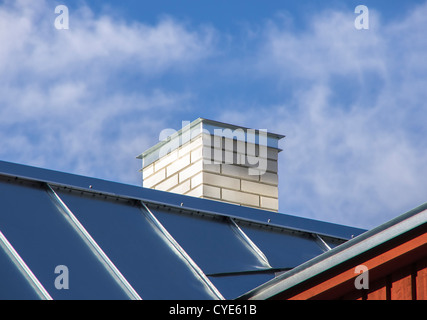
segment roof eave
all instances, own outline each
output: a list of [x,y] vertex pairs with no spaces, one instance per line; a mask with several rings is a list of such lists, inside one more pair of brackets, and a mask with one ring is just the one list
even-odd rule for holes
[[102,194],[115,197],[131,199],[137,199],[148,203],[167,206],[181,210],[186,210],[215,215],[226,216],[234,219],[238,219],[264,225],[270,227],[274,227],[307,233],[311,233],[343,240],[347,240],[366,231],[362,229],[285,214],[237,205],[206,199],[199,198],[151,189],[94,178],[18,164],[2,161],[0,161],[0,175],[9,177],[41,182],[59,187],[63,187],[75,189],[86,192]]
[[314,258],[258,287],[239,297],[239,299],[264,300],[268,299],[326,271],[340,264],[384,243],[426,223],[427,221],[427,202],[383,224],[360,235],[337,247]]

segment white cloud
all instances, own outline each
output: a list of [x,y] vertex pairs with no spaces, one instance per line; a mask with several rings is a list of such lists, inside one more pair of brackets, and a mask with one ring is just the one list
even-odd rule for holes
[[105,75],[105,67],[109,71],[129,67],[133,70],[154,73],[190,65],[209,55],[214,35],[212,30],[206,27],[197,31],[191,31],[183,24],[166,17],[159,21],[157,25],[147,25],[140,23],[128,23],[124,21],[119,21],[107,16],[95,17],[88,7],[83,7],[78,10],[70,12],[70,30],[57,30],[54,26],[54,19],[58,16],[54,13],[55,3],[47,1],[30,1],[11,2],[2,6],[0,14],[1,20],[0,36],[3,44],[0,53],[0,70],[12,70],[11,76],[22,75],[17,72],[22,71],[27,76],[32,75],[44,78],[60,77],[70,75],[77,71],[84,71],[90,63],[91,71],[101,71]]
[[[330,10],[316,13],[307,22],[307,28],[294,28],[289,21],[273,20],[243,39],[221,35],[210,27],[194,28],[170,18],[163,18],[153,25],[125,21],[103,14],[95,15],[87,6],[70,12],[70,30],[56,30],[54,26],[56,2],[21,0],[3,2],[0,7],[0,159],[29,164],[138,184],[140,164],[134,157],[157,141],[157,136],[180,111],[192,103],[193,92],[173,92],[150,82],[168,74],[182,75],[178,81],[196,83],[200,79],[190,74],[199,67],[209,71],[202,88],[214,83],[241,81],[243,85],[263,82],[276,86],[278,91],[288,92],[289,96],[275,104],[256,106],[257,102],[239,100],[237,104],[255,106],[243,113],[232,109],[225,103],[210,113],[220,115],[219,120],[286,134],[280,159],[280,210],[284,212],[368,228],[375,226],[425,201],[427,186],[427,144],[425,122],[427,115],[427,63],[427,39],[424,35],[427,25],[427,5],[420,6],[397,21],[383,22],[379,13],[370,8],[370,29],[359,31],[354,28],[354,13]],[[233,55],[236,43],[245,43]],[[217,52],[220,59],[210,58]]]
[[[57,30],[54,26],[56,1],[7,1],[0,5],[0,71],[2,83],[0,90],[0,159],[117,180],[132,183],[139,183],[138,169],[140,164],[134,157],[155,142],[159,132],[167,126],[167,122],[174,114],[173,110],[186,105],[191,97],[191,92],[175,93],[149,84],[150,80],[169,72],[182,73],[197,67],[198,63],[210,55],[213,49],[213,32],[210,28],[190,29],[184,24],[167,17],[159,20],[155,25],[123,21],[104,15],[95,16],[87,6],[70,11],[70,30]],[[138,79],[141,85],[132,84],[132,78]],[[130,84],[139,89],[127,89]]]
[[370,29],[361,31],[355,29],[353,24],[355,16],[350,13],[326,11],[313,16],[307,28],[296,33],[286,24],[275,21],[269,23],[262,34],[264,41],[261,48],[253,58],[256,71],[271,82],[277,81],[279,88],[290,91],[290,96],[274,106],[259,106],[245,112],[227,111],[222,114],[222,119],[253,127],[266,128],[270,131],[285,134],[279,167],[280,175],[280,211],[346,224],[368,228],[378,225],[426,201],[427,179],[427,149],[425,121],[427,117],[426,64],[427,41],[423,34],[427,27],[427,5],[422,5],[398,21],[383,23],[377,13],[370,11]]
[[334,75],[346,75],[351,74],[355,77],[359,77],[361,72],[365,70],[384,72],[385,68],[382,58],[384,54],[383,43],[384,39],[380,37],[377,31],[381,22],[375,11],[370,10],[371,29],[362,31],[355,29],[354,24],[355,15],[351,12],[347,13],[337,11],[327,10],[319,13],[308,21],[308,29],[300,31],[290,30],[289,23],[269,23],[263,35],[265,39],[265,44],[259,55],[258,71],[262,73],[269,72],[276,74],[279,70],[283,78],[291,78],[318,81],[325,81]]

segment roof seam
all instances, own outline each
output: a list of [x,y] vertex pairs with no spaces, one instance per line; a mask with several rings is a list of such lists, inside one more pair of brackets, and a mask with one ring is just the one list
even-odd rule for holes
[[[205,210],[199,207],[184,205],[185,201],[189,200],[189,196],[180,195],[184,198],[176,199],[177,194],[173,194],[173,200],[181,204],[176,204],[171,201],[158,200],[147,198],[147,195],[139,195],[134,188],[142,188],[137,186],[123,185],[127,189],[123,192],[111,191],[105,191],[105,183],[110,184],[115,187],[123,184],[120,183],[102,180],[95,178],[86,177],[44,169],[32,167],[27,168],[27,166],[0,161],[0,171],[0,175],[14,179],[20,179],[28,181],[35,181],[41,183],[46,183],[52,186],[63,188],[68,188],[75,191],[87,192],[93,194],[108,196],[130,200],[136,200],[143,201],[148,204],[161,205],[165,205],[176,209],[200,212],[217,216],[224,216],[251,223],[253,223],[268,227],[275,227],[280,229],[311,234],[315,233],[329,238],[347,241],[350,236],[334,234],[328,231],[322,231],[314,228],[310,229],[305,229],[298,226],[294,227],[288,226],[281,224],[269,222],[264,211],[260,212],[260,219],[252,217],[252,211],[250,218],[237,214],[232,215],[224,212],[226,208],[221,208],[219,211]],[[68,177],[82,178],[82,184],[87,182],[87,186],[77,185],[73,183],[60,182]],[[57,179],[43,179],[38,176],[40,173],[36,172],[38,169],[42,172],[47,172],[58,175]],[[354,233],[359,234],[365,230],[344,226],[337,225],[337,227],[350,228],[344,233]],[[214,200],[192,198],[191,200],[197,200],[212,201]],[[308,222],[323,222],[306,218]],[[20,172],[21,168],[27,170],[24,175]],[[144,190],[147,192],[162,192],[155,190]],[[103,184],[101,189],[97,189],[97,184]],[[35,171],[30,174],[27,172],[29,169]],[[241,211],[241,206],[233,206]],[[6,169],[1,167],[1,165],[5,165]],[[221,205],[233,205],[221,203]],[[258,210],[252,209],[248,208],[248,210]],[[12,168],[6,167],[11,165]],[[229,211],[233,211],[231,207]],[[317,227],[322,228],[322,226]]]
[[277,228],[286,231],[304,233],[310,235],[314,233],[319,235],[324,236],[335,239],[347,241],[347,238],[341,237],[336,236],[325,233],[307,229],[300,229],[292,227],[280,225],[274,223],[261,221],[253,219],[237,216],[230,214],[220,213],[212,211],[207,210],[203,210],[195,208],[181,206],[170,204],[166,204],[156,201],[146,200],[140,199],[140,200],[148,203],[154,205],[162,206],[166,206],[175,209],[179,211],[188,211],[193,213],[210,215],[214,216],[223,217],[227,217],[233,219],[237,221],[242,221],[255,224],[269,228]]
[[244,238],[243,239],[250,247],[263,263],[265,263],[268,267],[272,268],[266,256],[262,251],[250,238],[237,224],[232,217],[228,219],[231,221],[231,224],[234,228],[240,237]]
[[49,300],[53,300],[49,293],[47,291],[28,266],[15,249],[0,230],[0,245],[6,252],[13,262],[18,268],[25,278],[30,284],[34,289],[39,297],[43,299]]
[[92,251],[101,263],[107,270],[113,278],[119,285],[127,294],[130,298],[138,300],[143,300],[123,275],[93,238],[59,196],[51,187],[48,183],[47,186],[47,191],[52,200],[59,206],[61,212],[67,219],[69,223],[84,241],[86,244]]
[[419,226],[427,224],[427,202],[419,207],[412,210],[394,219],[355,238],[350,240],[346,243],[320,255],[298,266],[282,277],[276,278],[253,290],[241,296],[240,298],[257,299],[262,299],[270,297],[280,291],[283,291],[329,269],[354,257],[358,254],[361,254]]
[[161,232],[164,236],[167,241],[170,242],[177,251],[187,262],[199,276],[201,279],[208,287],[211,291],[217,298],[221,300],[226,300],[219,291],[213,284],[202,270],[194,261],[191,257],[179,244],[155,216],[149,208],[145,204],[143,201],[139,201],[148,214],[148,217],[151,221]]

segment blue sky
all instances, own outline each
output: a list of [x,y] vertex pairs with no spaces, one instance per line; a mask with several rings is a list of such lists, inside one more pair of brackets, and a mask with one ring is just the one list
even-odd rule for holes
[[[185,1],[89,0],[85,1],[7,0],[0,4],[0,159],[137,185],[142,182],[138,170],[142,164],[134,157],[158,141],[159,133],[166,128],[180,129],[181,122],[202,117],[285,134],[279,161],[280,212],[366,228],[371,228],[427,201],[427,145],[426,134],[427,104],[427,1]],[[354,8],[361,3],[369,8],[369,30],[356,30]],[[69,30],[57,30],[54,26],[56,6],[61,4],[69,8]]]

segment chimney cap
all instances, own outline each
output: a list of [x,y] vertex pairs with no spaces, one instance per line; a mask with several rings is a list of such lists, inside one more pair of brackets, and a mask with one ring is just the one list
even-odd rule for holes
[[[215,128],[223,128],[236,129],[251,130],[255,130],[252,128],[245,127],[243,126],[235,125],[223,122],[208,119],[204,118],[198,118],[192,123],[196,123],[202,122]],[[275,133],[267,132],[268,136],[276,139],[279,140],[285,137],[285,135]]]
[[[159,158],[160,149],[164,148],[171,152],[200,134],[204,133],[208,133],[215,136],[216,130],[222,130],[226,129],[235,130],[239,129],[245,131],[252,130],[259,131],[254,134],[257,135],[261,131],[265,132],[267,136],[267,147],[277,149],[281,151],[278,146],[278,141],[286,136],[284,135],[269,132],[262,129],[258,130],[245,127],[208,119],[199,117],[179,130],[170,135],[166,138],[137,156],[137,158],[143,160],[143,167],[147,166]],[[245,142],[247,136],[245,133]],[[232,138],[233,138],[232,134],[230,131]]]

